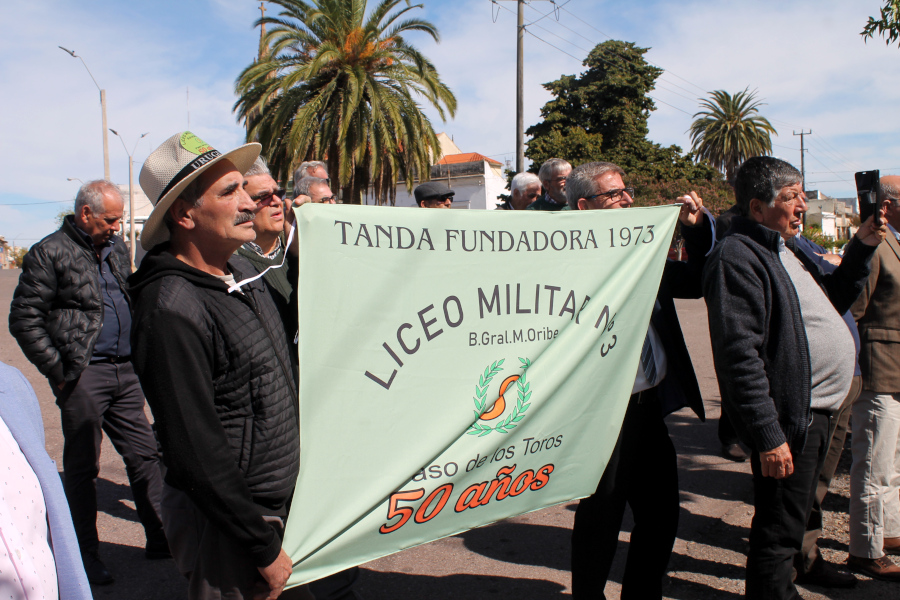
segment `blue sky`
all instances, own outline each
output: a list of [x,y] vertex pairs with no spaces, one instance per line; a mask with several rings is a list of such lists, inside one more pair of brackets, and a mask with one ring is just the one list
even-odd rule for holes
[[[0,106],[4,107],[0,123],[0,235],[21,245],[29,245],[54,230],[54,216],[71,202],[79,184],[66,179],[103,177],[99,95],[82,64],[56,47],[65,46],[83,57],[100,85],[107,90],[109,126],[122,133],[130,151],[141,133],[149,132],[135,150],[135,179],[146,156],[167,137],[188,127],[202,138],[223,151],[242,142],[242,131],[232,115],[234,78],[256,55],[259,31],[251,26],[259,15],[258,0],[36,0],[0,5]],[[900,65],[900,50],[877,40],[864,44],[859,35],[868,15],[877,13],[880,0],[759,0],[753,3],[724,0],[653,1],[557,0],[562,9],[553,14],[551,2],[534,0],[526,8],[526,127],[540,119],[539,109],[550,97],[539,84],[582,71],[581,60],[594,45],[612,37],[652,48],[646,58],[666,70],[653,94],[659,101],[650,121],[650,138],[658,143],[690,146],[686,131],[705,91],[755,89],[767,104],[761,110],[778,129],[774,153],[800,167],[799,139],[792,132],[811,129],[806,164],[808,187],[839,197],[853,196],[852,174],[857,170],[879,168],[885,173],[900,173],[899,119],[900,89],[895,83]],[[452,135],[459,148],[514,161],[515,117],[515,2],[482,0],[421,0],[425,6],[413,14],[433,21],[442,33],[440,45],[424,37],[411,38],[436,66],[458,98],[456,119],[442,124],[431,111],[435,129]],[[118,138],[110,135],[111,177],[118,183],[128,182],[127,156]]]

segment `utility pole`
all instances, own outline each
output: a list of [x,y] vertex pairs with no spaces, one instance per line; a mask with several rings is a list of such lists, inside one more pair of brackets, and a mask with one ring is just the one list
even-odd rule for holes
[[524,16],[524,0],[518,0],[517,23],[517,106],[516,129],[516,172],[521,174],[524,170],[524,37],[525,33]]
[[118,137],[122,143],[129,160],[129,216],[130,232],[129,236],[130,240],[130,258],[132,270],[135,270],[136,236],[135,230],[134,199],[133,159],[134,152],[136,151],[136,147],[140,140],[147,136],[149,132],[142,134],[135,143],[132,153],[128,153],[127,147],[122,136],[116,131],[110,128],[110,131]]
[[[805,173],[805,152],[807,151],[804,146],[804,135],[812,135],[812,131],[804,132],[802,128],[800,133],[793,132],[794,137],[800,135],[801,141],[801,167],[802,189],[805,195],[806,190]],[[803,212],[802,219],[803,227],[806,228],[806,212]]]
[[102,114],[103,153],[104,163],[104,179],[110,182],[109,156],[107,126],[107,115],[106,90],[101,88],[87,66],[83,58],[75,54],[75,52],[60,46],[58,47],[69,54],[74,58],[78,58],[82,63],[88,72],[95,85],[99,91]]
[[[516,119],[516,173],[524,172],[524,53],[524,37],[526,30],[524,19],[525,0],[515,0],[517,4],[517,89],[516,106],[517,110]],[[548,0],[553,4],[555,0]]]
[[804,135],[811,135],[812,131],[805,132],[801,129],[801,133],[793,132],[794,136],[801,136],[801,165],[802,187],[804,192],[806,191],[805,172],[805,158]]

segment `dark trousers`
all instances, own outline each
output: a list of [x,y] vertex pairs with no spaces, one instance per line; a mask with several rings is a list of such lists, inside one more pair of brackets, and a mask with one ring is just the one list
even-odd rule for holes
[[746,574],[746,597],[761,600],[792,600],[801,598],[793,583],[793,564],[796,554],[800,552],[810,509],[814,499],[818,478],[827,452],[830,435],[830,416],[819,412],[813,412],[806,443],[802,451],[792,455],[794,470],[792,475],[783,479],[762,476],[759,452],[751,452],[751,466],[753,475],[755,512],[751,526]]
[[717,430],[718,439],[723,446],[727,446],[739,443],[740,439],[729,417],[723,409],[720,414]]
[[662,584],[675,540],[679,514],[679,499],[675,450],[667,431],[655,388],[631,397],[616,445],[594,495],[581,501],[576,512],[572,538],[572,580],[573,598],[594,600],[605,597],[604,590],[617,547],[619,533],[626,503],[631,507],[634,520],[620,598],[649,600],[662,597]]
[[852,404],[859,396],[862,384],[862,376],[854,376],[850,391],[839,409],[831,419],[831,430],[828,449],[818,480],[814,498],[804,536],[801,553],[797,557],[795,566],[798,574],[804,574],[808,572],[820,555],[817,541],[821,535],[823,527],[823,512],[821,507],[839,462],[849,429],[849,424]]
[[63,390],[54,389],[61,411],[64,439],[63,463],[65,489],[81,551],[85,553],[96,553],[98,549],[96,480],[98,476],[102,436],[104,430],[124,461],[138,516],[144,527],[148,542],[164,539],[160,508],[162,482],[156,441],[144,412],[144,398],[132,364],[127,362],[119,364],[102,363],[89,365],[76,381],[68,382]]

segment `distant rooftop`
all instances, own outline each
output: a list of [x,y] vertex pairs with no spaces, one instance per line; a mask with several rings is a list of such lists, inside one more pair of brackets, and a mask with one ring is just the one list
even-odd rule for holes
[[443,165],[485,161],[494,165],[502,166],[502,163],[476,152],[471,152],[467,153],[463,153],[447,155],[441,158],[436,164]]

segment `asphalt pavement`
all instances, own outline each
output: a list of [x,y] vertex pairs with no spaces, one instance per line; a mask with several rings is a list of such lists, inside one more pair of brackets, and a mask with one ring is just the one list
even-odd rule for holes
[[[679,456],[679,474],[682,508],[678,535],[664,591],[666,598],[685,600],[741,598],[749,527],[753,512],[749,463],[734,463],[720,457],[716,430],[719,414],[719,394],[712,363],[704,301],[677,301],[679,315],[706,406],[707,421],[703,423],[687,408],[666,419]],[[577,502],[569,502],[411,549],[362,565],[359,591],[365,600],[434,600],[463,598],[501,600],[547,600],[570,597],[570,532]],[[143,532],[137,518],[122,461],[108,440],[104,440],[98,489],[100,552],[116,581],[113,585],[94,587],[94,597],[127,600],[174,600],[186,598],[186,581],[177,573],[172,560],[145,560]],[[63,441],[58,410],[46,379],[26,360],[5,324],[0,329],[0,360],[21,370],[35,388],[43,412],[48,452],[61,468]],[[847,559],[847,531],[849,444],[826,502],[826,528],[820,545],[827,560],[840,563]],[[897,587],[862,577],[856,589],[836,592],[813,587],[800,590],[804,599],[897,598]],[[606,591],[607,598],[618,598],[632,520],[627,514],[616,560]],[[0,269],[0,304],[5,321],[19,271]]]

